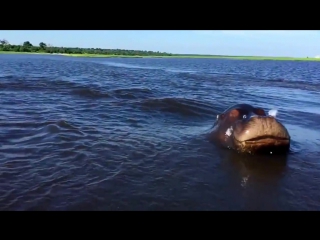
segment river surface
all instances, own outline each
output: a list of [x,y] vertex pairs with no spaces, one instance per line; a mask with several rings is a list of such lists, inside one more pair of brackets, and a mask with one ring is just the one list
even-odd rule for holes
[[[0,54],[0,210],[228,210],[320,210],[320,62],[268,61],[217,59],[174,59],[158,58],[142,59],[82,58],[46,55]],[[291,152],[285,156],[252,156],[235,153],[231,150],[221,148],[208,141],[207,135],[218,113],[236,103],[247,103],[261,106],[267,110],[278,109],[278,118],[288,129],[292,138]]]

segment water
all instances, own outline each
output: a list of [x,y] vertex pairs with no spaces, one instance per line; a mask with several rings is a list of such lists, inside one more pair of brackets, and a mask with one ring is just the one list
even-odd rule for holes
[[[63,56],[33,55],[0,55],[0,210],[320,210],[320,193],[319,189],[320,173],[320,74],[318,62],[250,61],[219,59],[133,59],[74,58]],[[218,113],[237,102],[258,105],[268,110],[277,110],[277,117],[286,125],[293,139],[290,153],[286,156],[245,156],[215,146],[207,140],[206,135]]]

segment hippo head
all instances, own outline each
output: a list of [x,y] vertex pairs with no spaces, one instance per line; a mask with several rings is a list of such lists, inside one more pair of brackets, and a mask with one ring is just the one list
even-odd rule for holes
[[274,116],[266,115],[265,111],[261,108],[252,106],[248,104],[238,104],[229,108],[222,113],[218,115],[212,131],[211,136],[220,142],[223,146],[234,149],[240,152],[256,153],[260,152],[273,153],[283,153],[288,151],[290,147],[290,136],[284,125],[277,120]]

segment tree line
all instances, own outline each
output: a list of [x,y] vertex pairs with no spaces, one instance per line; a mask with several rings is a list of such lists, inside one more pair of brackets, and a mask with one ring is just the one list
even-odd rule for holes
[[10,44],[7,40],[3,39],[4,40],[0,40],[0,51],[17,52],[29,52],[40,53],[63,54],[91,54],[112,55],[143,56],[171,56],[174,54],[164,52],[160,52],[136,50],[112,49],[90,48],[68,47],[58,47],[47,44],[43,42],[40,42],[39,45],[34,45],[29,42],[31,41],[26,41],[22,44],[18,45]]

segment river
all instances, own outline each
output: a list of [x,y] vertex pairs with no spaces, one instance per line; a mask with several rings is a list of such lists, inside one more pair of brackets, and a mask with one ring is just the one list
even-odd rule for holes
[[[320,123],[320,62],[232,60],[228,59],[118,58],[86,58],[48,55],[16,54],[0,54],[0,210],[154,210],[320,210]],[[290,153],[284,156],[263,156],[239,154],[227,149],[223,149],[209,142],[206,135],[220,112],[236,103],[247,103],[267,109],[278,109],[278,119],[284,123],[292,138]]]

